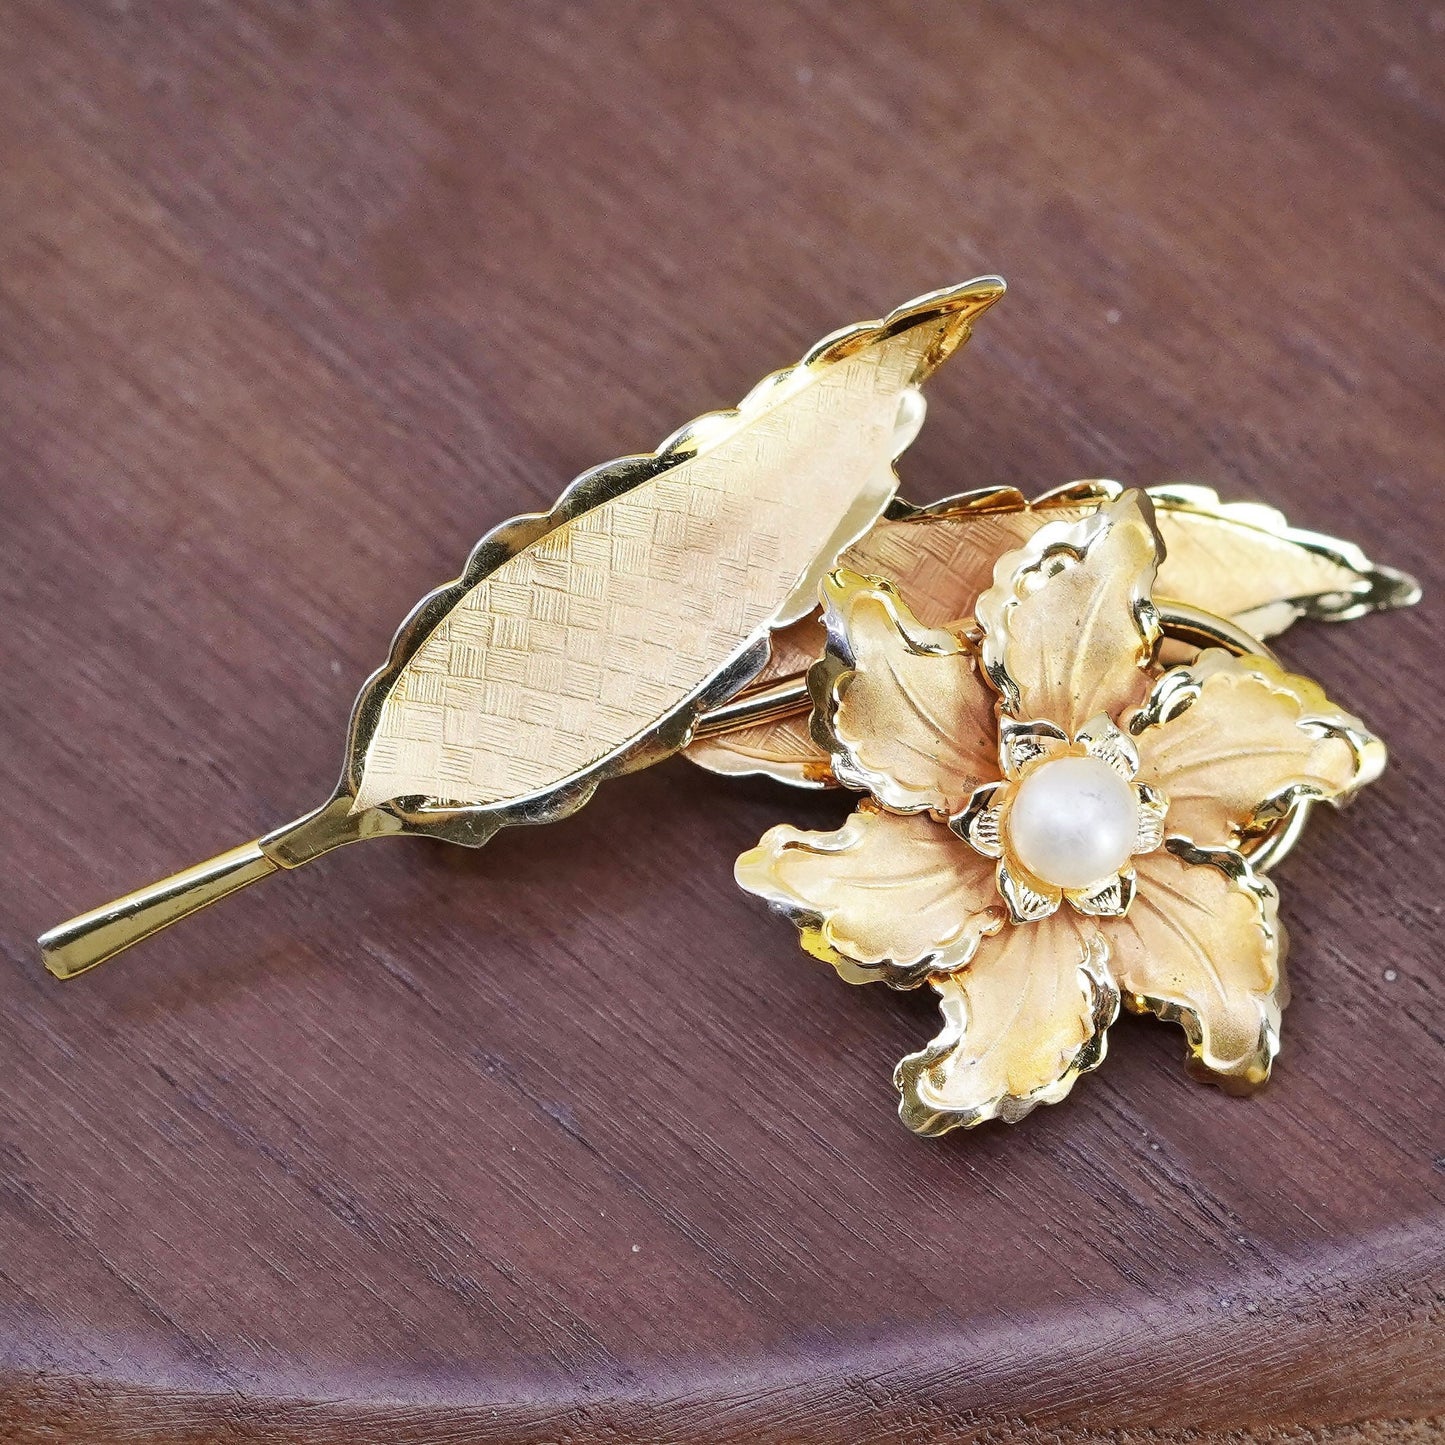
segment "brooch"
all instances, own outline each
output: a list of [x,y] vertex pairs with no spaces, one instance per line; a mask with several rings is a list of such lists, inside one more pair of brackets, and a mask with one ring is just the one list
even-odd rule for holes
[[344,844],[382,836],[423,835],[480,847],[503,826],[552,822],[584,805],[601,782],[680,752],[704,768],[863,793],[857,811],[832,833],[777,826],[737,862],[737,882],[794,921],[805,948],[851,982],[935,990],[945,1027],[895,1072],[904,1122],[921,1134],[1022,1117],[1099,1064],[1121,1004],[1182,1025],[1193,1070],[1236,1091],[1262,1084],[1278,1049],[1285,939],[1267,869],[1297,841],[1312,803],[1343,803],[1384,767],[1384,745],[1310,681],[1286,672],[1264,642],[1302,616],[1337,621],[1417,600],[1417,585],[1336,539],[1292,529],[1274,510],[1181,485],[1129,491],[1107,482],[1072,483],[1030,503],[1012,489],[986,488],[921,508],[897,500],[896,460],[923,423],[921,386],[1004,291],[991,276],[932,294],[819,342],[797,365],[764,379],[735,409],[698,418],[647,455],[624,457],[578,477],[548,513],[513,518],[480,541],[459,578],[419,602],[354,707],[341,778],[331,799],[290,825],[53,929],[39,943],[50,971],[71,978],[206,904]]

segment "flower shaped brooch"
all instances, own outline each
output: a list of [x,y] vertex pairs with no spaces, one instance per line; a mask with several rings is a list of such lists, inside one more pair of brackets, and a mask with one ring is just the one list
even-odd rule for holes
[[796,787],[847,785],[867,795],[843,828],[825,834],[778,826],[737,863],[738,881],[796,921],[805,946],[850,981],[938,991],[946,1026],[896,1070],[904,1121],[923,1134],[1023,1115],[1099,1063],[1120,1003],[1181,1023],[1197,1070],[1234,1089],[1263,1083],[1278,1047],[1284,941],[1265,867],[1291,845],[1313,800],[1343,801],[1383,767],[1384,747],[1310,682],[1284,673],[1261,642],[1303,616],[1339,621],[1416,601],[1418,586],[1344,541],[1291,528],[1273,508],[1178,484],[1131,492],[1105,481],[1074,482],[1029,501],[1012,488],[982,488],[918,508],[899,499],[896,462],[924,422],[923,387],[1005,292],[997,276],[946,287],[823,338],[794,365],[764,378],[732,409],[695,417],[650,453],[617,457],[578,476],[548,511],[505,520],[476,544],[459,576],[420,598],[356,699],[333,795],[289,824],[60,924],[38,939],[47,969],[71,979],[216,901],[355,841],[416,835],[479,848],[504,828],[567,818],[605,782],[678,753],[720,774],[762,773]]
[[1099,1065],[1120,1003],[1182,1025],[1195,1071],[1239,1092],[1265,1082],[1278,1047],[1286,946],[1274,889],[1249,856],[1306,799],[1342,803],[1382,770],[1386,750],[1358,719],[1334,706],[1314,682],[1285,673],[1258,643],[1243,655],[1213,647],[1172,668],[1160,662],[1164,628],[1152,591],[1164,550],[1148,495],[1127,490],[1082,520],[1044,524],[1023,546],[1000,557],[970,620],[947,628],[922,626],[890,582],[838,569],[823,584],[827,653],[810,671],[814,739],[828,752],[836,779],[868,795],[840,830],[822,833],[777,826],[737,862],[737,881],[794,920],[806,950],[832,964],[847,982],[933,987],[941,999],[944,1030],[896,1068],[903,1121],[924,1135],[1022,1115],[1063,1098],[1078,1075]]

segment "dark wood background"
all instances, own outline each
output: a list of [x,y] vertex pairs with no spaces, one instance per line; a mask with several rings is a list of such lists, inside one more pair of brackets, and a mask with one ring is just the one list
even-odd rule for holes
[[[384,4],[6,0],[0,7],[0,763],[4,850],[0,993],[0,1439],[105,1442],[1197,1440],[1189,1431],[1319,1427],[1309,1439],[1424,1439],[1445,1407],[1445,989],[1440,547],[1445,516],[1445,8],[1421,4]],[[1276,1083],[1249,1103],[1189,1083],[1177,1033],[1153,1023],[1118,1026],[1105,1069],[1019,1127],[920,1142],[893,1118],[892,1062],[935,1031],[930,1001],[843,987],[730,880],[731,859],[773,821],[828,822],[841,803],[671,765],[607,787],[577,818],[472,852],[423,843],[370,845],[270,882],[73,985],[43,976],[30,940],[61,917],[283,822],[328,793],[352,696],[415,597],[455,573],[475,537],[505,515],[546,504],[573,474],[726,403],[823,333],[935,286],[994,269],[1013,290],[931,389],[932,419],[905,465],[915,499],[999,481],[1034,490],[1080,476],[1193,479],[1269,501],[1421,575],[1429,596],[1416,612],[1290,634],[1283,650],[1391,741],[1393,769],[1345,818],[1325,818],[1283,872],[1296,989]]]

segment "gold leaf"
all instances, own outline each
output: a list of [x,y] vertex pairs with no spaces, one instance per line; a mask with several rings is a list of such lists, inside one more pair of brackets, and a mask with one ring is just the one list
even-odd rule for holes
[[1280,1014],[1287,998],[1282,972],[1286,938],[1277,918],[1278,894],[1269,882],[1253,872],[1242,856],[1227,849],[1199,849],[1182,839],[1170,838],[1164,851],[1136,858],[1137,892],[1127,917],[1108,923],[1113,972],[1130,1008],[1182,1024],[1188,1040],[1191,1070],[1238,1093],[1265,1083],[1278,1047]]
[[949,626],[972,617],[978,595],[991,585],[995,566],[1000,556],[1023,547],[1040,528],[1051,521],[1077,521],[1090,514],[1095,506],[1031,507],[1015,489],[991,489],[937,504],[936,508],[910,509],[902,516],[883,519],[845,553],[841,564],[860,573],[884,577],[894,583],[926,626]]
[[896,987],[914,987],[935,969],[955,968],[970,959],[981,937],[999,928],[1002,918],[991,865],[927,815],[895,815],[866,800],[837,832],[807,832],[785,825],[768,830],[757,847],[739,857],[735,872],[738,883],[797,923],[805,950],[833,965],[847,982],[885,981]]
[[946,1027],[926,1048],[901,1060],[894,1077],[901,1094],[900,1117],[915,1132],[933,1135],[997,1118],[1014,1123],[1038,1105],[1062,1100],[1079,1074],[1095,1067],[1104,1058],[1107,1029],[1117,1015],[1120,999],[1107,971],[1108,947],[1096,924],[1064,910],[1040,921],[1010,926],[983,943],[967,968],[931,979],[940,999]]
[[1301,617],[1327,621],[1347,621],[1375,611],[1414,605],[1421,592],[1413,577],[1374,563],[1354,544],[1321,534],[1291,527],[1280,511],[1257,503],[1224,503],[1210,487],[1170,484],[1150,488],[1166,550],[1156,589],[1159,596],[1176,599],[1231,618],[1259,639],[1277,635]]
[[1357,788],[1377,777],[1385,764],[1385,747],[1358,719],[1334,706],[1315,681],[1285,673],[1274,661],[1260,656],[1240,658],[1211,648],[1192,664],[1170,670],[1159,679],[1145,705],[1128,720],[1140,757],[1141,775],[1161,790],[1168,802],[1167,830],[1200,846],[1236,846],[1244,835],[1281,817],[1302,796],[1343,803]]
[[962,810],[977,787],[998,774],[996,696],[981,677],[971,647],[949,630],[923,628],[891,585],[841,569],[826,578],[822,591],[829,642],[825,655],[808,678],[815,703],[813,726],[815,740],[830,752],[834,775],[845,784],[870,792],[886,806],[902,811],[931,810],[944,818]]
[[537,821],[579,807],[600,780],[681,747],[697,712],[735,693],[762,665],[768,631],[810,611],[819,578],[842,548],[867,529],[893,492],[894,425],[912,389],[967,337],[973,319],[1002,293],[1002,283],[987,279],[921,298],[877,323],[854,328],[822,341],[799,365],[765,380],[734,411],[702,418],[675,434],[654,456],[625,458],[578,478],[551,513],[508,522],[478,545],[462,579],[426,599],[399,634],[390,660],[357,701],[346,790],[355,795],[354,812],[389,805],[421,828],[434,813],[435,828],[460,841],[479,842],[506,821]]
[[1000,692],[1002,707],[1017,718],[1046,719],[1073,734],[1099,714],[1113,715],[1139,700],[1148,686],[1147,672],[1162,633],[1151,598],[1159,551],[1151,504],[1141,492],[1125,492],[1079,523],[1060,521],[1039,530],[1022,549],[1005,554],[995,565],[993,587],[979,596],[974,615],[983,634],[981,653],[984,669]]

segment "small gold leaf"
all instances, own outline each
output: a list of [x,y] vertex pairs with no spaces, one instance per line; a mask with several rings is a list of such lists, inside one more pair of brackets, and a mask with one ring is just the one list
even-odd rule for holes
[[740,857],[735,870],[739,886],[770,903],[799,926],[804,949],[834,966],[847,982],[885,981],[896,987],[915,987],[933,970],[957,967],[969,960],[982,937],[1000,927],[1002,917],[990,862],[977,855],[943,825],[925,816],[888,813],[869,801],[835,832],[806,832],[783,824],[768,831],[756,847]]
[[1349,620],[1376,611],[1412,605],[1420,596],[1418,583],[1403,573],[1373,563],[1358,546],[1332,537],[1291,527],[1281,512],[1258,503],[1223,503],[1211,488],[1170,483],[1150,489],[1167,551],[1158,580],[1157,593],[1233,619],[1256,637],[1267,638],[1285,630],[1298,617],[1329,621]]
[[1009,926],[983,943],[967,968],[931,979],[940,999],[946,1027],[925,1049],[902,1059],[895,1073],[903,1122],[918,1133],[933,1135],[997,1118],[1014,1123],[1038,1105],[1062,1100],[1079,1074],[1096,1067],[1105,1054],[1105,1031],[1117,1015],[1120,997],[1108,975],[1108,945],[1096,925],[1065,910],[1041,921]]

